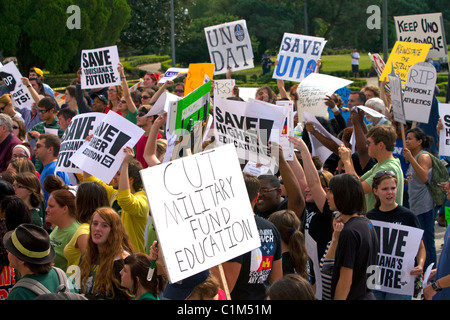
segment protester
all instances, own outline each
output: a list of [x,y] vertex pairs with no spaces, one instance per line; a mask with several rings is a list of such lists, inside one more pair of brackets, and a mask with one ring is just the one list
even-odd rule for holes
[[59,110],[57,114],[58,122],[59,125],[61,130],[66,131],[69,125],[71,120],[77,115],[77,111],[75,111],[71,108],[63,108]]
[[12,151],[16,145],[20,144],[23,142],[12,133],[13,129],[12,127],[13,125],[12,120],[10,116],[5,114],[0,114],[0,173],[6,170],[12,157]]
[[[366,213],[367,219],[374,220],[383,221],[417,228],[421,228],[418,220],[412,211],[396,203],[395,198],[397,191],[397,178],[393,172],[389,171],[380,171],[373,178],[373,191],[376,198],[375,208]],[[416,267],[410,271],[410,275],[421,276],[423,273],[426,253],[424,244],[422,239],[416,258]],[[411,300],[413,295],[412,293],[409,295],[405,295],[393,294],[388,292],[384,292],[380,290],[374,290],[374,294],[377,300]]]
[[123,65],[119,62],[118,68],[122,81],[122,85],[116,89],[117,91],[113,94],[111,99],[113,99],[115,93],[119,97],[117,108],[118,112],[124,117],[128,120],[135,124],[136,124],[137,120],[137,116],[138,112],[136,106],[133,101],[131,97],[124,70]]
[[314,292],[312,287],[310,283],[303,277],[297,274],[285,274],[282,279],[278,280],[268,287],[267,292],[267,300],[316,300]]
[[1,96],[0,97],[0,112],[9,115],[12,119],[17,118],[22,119],[22,117],[20,113],[16,111],[15,107],[14,107],[12,102],[11,95],[9,94],[5,94]]
[[[150,111],[151,107],[150,105],[143,105],[138,109],[137,120],[137,125],[144,130],[144,134],[142,136],[138,141],[135,146],[136,154],[136,158],[142,165],[144,169],[149,166],[144,156],[147,143],[148,140],[152,131],[153,124],[158,117],[158,115],[152,116],[145,116]],[[163,137],[158,131],[159,127],[155,128],[157,136],[151,139],[155,140]]]
[[54,92],[52,88],[47,84],[44,83],[44,74],[42,70],[36,67],[32,67],[29,71],[29,78],[35,78],[41,83],[45,93],[53,97],[54,96]]
[[17,137],[23,142],[25,142],[26,138],[26,129],[25,124],[23,119],[18,117],[14,117],[13,119],[12,117],[13,123],[13,134]]
[[26,204],[31,214],[31,223],[37,225],[41,227],[45,226],[46,215],[45,214],[44,199],[43,195],[41,191],[41,186],[38,178],[35,173],[27,172],[19,173],[15,176],[15,181],[13,185],[15,191],[15,195],[22,199]]
[[255,96],[255,99],[273,104],[275,104],[277,99],[275,92],[268,86],[265,85],[257,89]]
[[75,217],[75,197],[69,190],[55,190],[50,195],[47,203],[46,214],[47,212],[46,222],[52,224],[53,228],[50,234],[50,241],[55,250],[56,254],[54,261],[54,265],[66,272],[68,266],[67,261],[64,255],[64,250],[67,244],[72,238],[80,224]]
[[0,202],[0,218],[5,220],[5,225],[7,230],[9,231],[13,230],[23,223],[31,223],[31,214],[26,203],[22,199],[15,195],[8,195],[4,196]]
[[340,215],[340,220],[345,224],[340,234],[335,256],[335,262],[332,279],[332,296],[334,300],[374,300],[375,298],[372,291],[367,287],[367,268],[372,265],[376,265],[378,249],[378,240],[375,230],[369,220],[364,216],[365,212],[364,190],[358,178],[352,174],[344,173],[333,177],[330,182],[327,197],[331,210],[339,211]]
[[80,263],[81,281],[81,290],[89,300],[129,300],[131,297],[125,288],[121,286],[120,279],[120,272],[123,268],[125,258],[134,252],[132,245],[119,215],[111,208],[107,207],[103,207],[96,210],[92,218],[90,225],[90,235],[85,253],[82,255]]
[[21,158],[26,158],[30,159],[31,157],[31,148],[29,144],[27,143],[21,143],[23,144],[16,145],[13,150],[12,153],[12,159]]
[[61,109],[69,108],[69,109],[73,110],[77,115],[78,111],[78,107],[76,99],[76,86],[74,85],[70,85],[66,87],[64,95],[64,102],[61,106]]

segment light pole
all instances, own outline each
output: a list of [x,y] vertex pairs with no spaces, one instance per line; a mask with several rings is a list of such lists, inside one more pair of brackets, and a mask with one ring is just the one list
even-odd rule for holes
[[388,12],[387,8],[388,4],[388,0],[383,0],[383,59],[385,63],[387,62],[389,53],[388,52],[388,21],[387,12]]
[[175,39],[174,20],[174,5],[173,0],[170,0],[171,19],[171,38],[172,56],[172,67],[175,67],[176,63],[175,58]]

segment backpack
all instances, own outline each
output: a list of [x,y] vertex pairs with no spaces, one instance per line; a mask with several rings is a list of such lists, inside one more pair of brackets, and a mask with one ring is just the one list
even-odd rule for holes
[[426,184],[431,195],[434,203],[438,206],[442,206],[446,199],[446,194],[441,188],[438,184],[445,182],[449,180],[449,174],[444,164],[435,156],[429,152],[425,151],[420,151],[417,157],[422,153],[425,153],[429,155],[432,161],[432,174],[431,181],[427,181]]
[[31,291],[37,295],[36,300],[87,300],[87,298],[80,294],[70,292],[70,287],[67,276],[64,271],[59,268],[55,267],[53,269],[57,272],[60,284],[54,293],[50,292],[47,288],[38,281],[34,279],[28,278],[23,278],[18,281],[13,287],[20,287],[25,288]]

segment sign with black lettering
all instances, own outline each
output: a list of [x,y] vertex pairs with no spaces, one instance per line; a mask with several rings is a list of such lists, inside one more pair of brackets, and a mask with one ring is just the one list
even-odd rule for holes
[[397,40],[400,41],[420,43],[427,43],[431,45],[430,51],[428,55],[429,58],[447,58],[447,46],[442,13],[431,13],[427,14],[400,16],[394,17],[397,36]]
[[442,156],[450,156],[450,104],[439,103],[439,116],[443,125],[443,128],[444,129],[440,130],[439,137],[439,155]]
[[394,120],[399,123],[406,124],[406,122],[403,104],[403,95],[401,82],[400,78],[396,75],[394,70],[392,70],[391,74],[388,75],[391,89],[391,96],[393,116]]
[[11,95],[11,99],[13,103],[14,107],[21,109],[26,108],[30,109],[34,101],[31,96],[31,94],[26,86],[22,83],[22,76],[20,72],[13,61],[11,61],[5,65],[0,67],[0,76]]
[[316,63],[320,58],[323,50],[327,41],[323,38],[301,35],[288,33],[284,33],[283,39],[278,54],[278,65],[275,67],[272,78],[296,82],[300,82],[310,74],[315,72],[316,68]]
[[283,108],[271,104],[258,101],[250,100],[246,102],[224,99],[219,96],[214,98],[214,133],[216,145],[222,145],[230,143],[234,145],[240,159],[247,160],[266,165],[269,165],[271,161],[271,154],[269,145],[269,141],[279,142],[279,138],[281,134],[285,117]]
[[254,67],[253,60],[253,51],[245,20],[236,21],[204,28],[210,56],[211,62],[215,64],[215,75],[227,73],[228,68],[231,68],[232,72],[240,70],[249,69]]
[[404,111],[406,120],[424,123],[428,123],[430,113],[432,105],[436,82],[437,80],[437,75],[436,70],[433,65],[427,62],[420,62],[412,66],[409,71],[407,81],[404,89],[403,100]]
[[169,278],[170,283],[179,281],[197,273],[215,266],[252,250],[260,246],[260,238],[236,153],[232,145],[227,145],[145,169],[140,172],[144,185]]
[[81,57],[81,68],[82,66],[81,83],[82,89],[101,88],[111,86],[120,85],[121,83],[120,75],[118,70],[119,56],[117,46],[109,46],[111,47],[106,47],[88,50],[82,50]]
[[413,295],[414,291],[414,284],[415,276],[409,274],[414,268],[414,260],[417,254],[424,230],[407,226],[375,220],[371,220],[377,234],[379,243],[379,251],[377,257],[377,264],[374,266],[369,266],[367,284],[370,289],[373,289],[396,294]]
[[72,156],[69,160],[80,169],[96,177],[106,183],[109,184],[119,169],[125,156],[123,149],[127,146],[133,148],[144,132],[143,130],[122,116],[114,112],[108,112],[101,122],[95,127],[93,135],[90,141],[86,141]]
[[61,144],[56,166],[56,171],[60,171],[76,173],[82,173],[82,171],[70,161],[71,156],[83,145],[87,137],[94,132],[94,128],[101,122],[106,115],[106,113],[90,112],[88,113],[79,114],[73,117],[66,130],[61,138]]

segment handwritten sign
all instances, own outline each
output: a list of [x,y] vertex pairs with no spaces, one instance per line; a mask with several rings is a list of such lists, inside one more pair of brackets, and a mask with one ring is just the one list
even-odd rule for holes
[[11,97],[14,107],[21,109],[26,108],[31,109],[31,106],[34,102],[28,89],[22,82],[22,76],[20,72],[13,61],[11,61],[5,65],[0,68],[0,76],[10,93]]
[[299,98],[298,107],[298,113],[299,121],[303,121],[303,112],[306,111],[311,112],[314,116],[328,117],[328,108],[324,101],[327,95],[331,95],[338,89],[346,86],[352,83],[352,81],[323,74],[313,73],[303,80],[297,88],[297,93]]
[[225,74],[230,67],[233,72],[240,70],[249,69],[254,67],[253,60],[253,51],[245,20],[236,21],[208,27],[204,28],[210,56],[211,62],[215,64],[215,69],[214,74]]
[[108,112],[100,123],[95,127],[93,136],[91,140],[86,142],[74,153],[70,159],[72,163],[82,170],[96,177],[106,183],[110,183],[112,179],[119,169],[125,156],[123,149],[127,146],[133,148],[145,131],[138,127],[128,120],[114,112]]
[[169,277],[170,282],[173,283],[250,251],[260,246],[259,235],[236,152],[231,144],[217,148],[145,169],[141,171],[141,175],[154,221],[154,225],[159,239]]
[[294,101],[290,100],[281,100],[276,102],[276,105],[282,107],[285,117],[282,130],[280,135],[280,139],[279,143],[282,148],[284,157],[288,161],[292,161],[294,158],[294,145],[289,140],[289,136],[294,136],[294,116],[293,111],[294,105]]
[[81,173],[83,172],[70,161],[71,156],[84,144],[86,137],[93,133],[94,129],[106,115],[106,113],[90,112],[88,113],[80,114],[73,117],[68,127],[61,138],[61,142],[60,151],[58,155],[56,167],[56,171],[60,171],[76,173]]
[[213,79],[214,73],[214,64],[210,63],[191,63],[189,67],[185,83],[184,95],[187,95],[195,90],[204,84]]
[[173,68],[169,68],[159,80],[158,83],[164,83],[169,80],[173,80],[188,73],[188,68],[179,68],[171,67]]
[[435,67],[427,62],[420,62],[412,66],[409,71],[407,80],[404,91],[403,102],[406,120],[424,123],[428,123],[430,113],[431,109],[437,76]]
[[106,47],[88,50],[82,50],[81,57],[82,74],[81,75],[81,83],[82,89],[101,88],[121,84],[120,74],[117,68],[119,63],[119,58],[117,46],[109,46],[111,47]]
[[221,79],[219,80],[214,80],[214,88],[221,97],[224,98],[232,97],[233,95],[233,89],[235,86],[235,80],[233,79]]
[[414,269],[414,260],[419,248],[423,232],[423,230],[407,226],[375,220],[371,220],[377,234],[379,242],[379,251],[377,257],[377,265],[369,267],[368,273],[372,273],[368,277],[368,286],[374,289],[396,294],[414,295],[414,275],[410,275],[410,271]]
[[272,141],[278,142],[285,118],[283,109],[277,106],[254,101],[250,100],[246,102],[224,99],[219,97],[215,97],[214,102],[214,132],[216,145],[221,145],[230,143],[234,145],[237,151],[239,158],[267,165],[271,163],[271,155],[268,143]]
[[316,63],[320,58],[323,50],[327,41],[323,38],[300,35],[288,33],[284,33],[283,39],[280,48],[278,55],[278,65],[275,67],[272,78],[276,79],[280,79],[289,81],[300,82],[310,74],[315,72],[316,68]]
[[393,116],[394,120],[399,123],[406,124],[403,102],[403,95],[401,81],[399,77],[395,73],[393,69],[390,75],[389,73],[389,79],[391,90],[391,96]]
[[439,103],[439,116],[441,119],[443,125],[443,129],[441,131],[440,129],[439,138],[439,155],[442,156],[450,156],[450,104]]
[[397,36],[397,40],[401,41],[419,43],[427,43],[431,45],[428,57],[433,58],[447,58],[447,46],[442,13],[431,13],[429,14],[425,14],[402,16],[394,17]]
[[410,68],[416,63],[425,61],[428,54],[430,48],[430,44],[416,43],[397,41],[394,46],[392,50],[382,74],[379,79],[381,81],[388,81],[388,76],[391,72],[392,68],[394,68],[395,72],[402,81],[402,85],[406,83],[408,73]]

